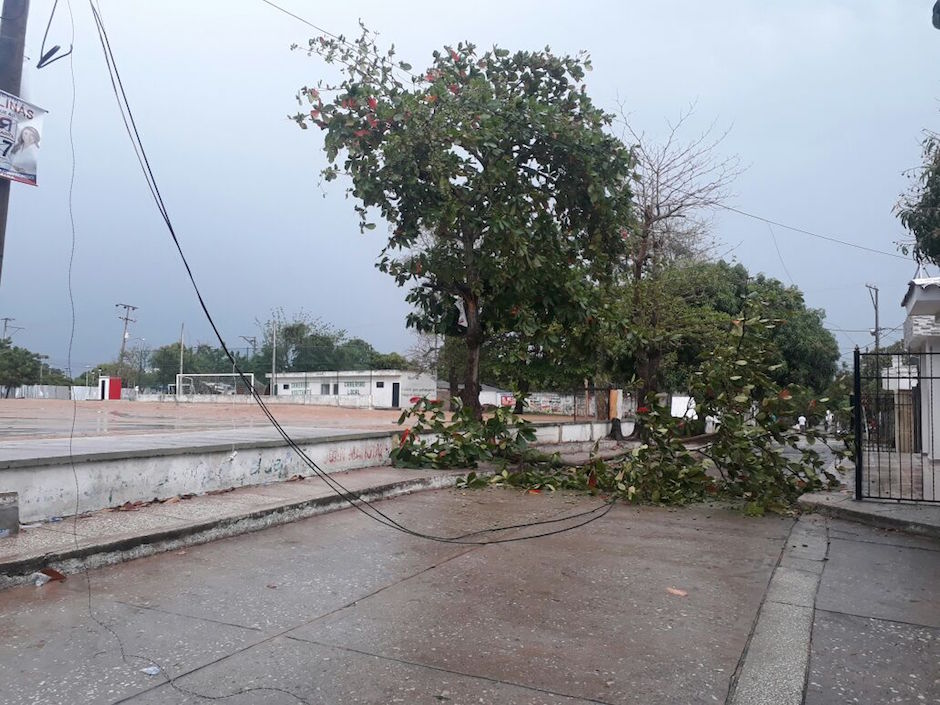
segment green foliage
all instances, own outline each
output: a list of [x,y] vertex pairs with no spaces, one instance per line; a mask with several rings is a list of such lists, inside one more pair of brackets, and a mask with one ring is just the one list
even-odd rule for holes
[[[640,305],[653,309],[638,318],[651,323],[633,328],[629,336],[621,337],[618,353],[613,357],[620,362],[621,378],[637,366],[637,350],[655,349],[661,357],[657,372],[661,386],[672,391],[687,391],[695,372],[721,342],[733,320],[738,317],[745,297],[753,294],[752,306],[759,306],[763,316],[777,321],[766,340],[770,375],[777,384],[805,386],[819,393],[825,389],[836,373],[839,350],[835,338],[823,327],[824,313],[820,310],[806,308],[801,291],[760,274],[752,278],[743,266],[720,261],[686,263],[664,269],[658,277],[641,283]],[[623,301],[628,299],[626,290],[622,295]]]
[[[691,390],[698,402],[695,410],[699,417],[712,416],[719,421],[716,433],[702,449],[689,450],[683,441],[685,420],[673,418],[667,409],[657,404],[654,396],[637,410],[640,441],[622,460],[605,462],[595,458],[582,467],[568,468],[542,458],[522,457],[517,465],[489,478],[467,475],[460,486],[504,485],[535,489],[575,489],[608,494],[625,501],[661,504],[682,504],[712,497],[739,500],[748,515],[787,511],[801,493],[824,488],[836,480],[828,472],[816,447],[831,440],[812,428],[801,434],[792,429],[800,413],[821,418],[829,407],[839,416],[847,413],[847,400],[841,392],[839,401],[816,397],[798,386],[781,387],[772,376],[778,364],[772,338],[776,322],[757,315],[734,318],[710,357],[695,372]],[[835,451],[836,457],[848,455],[847,447]]]
[[724,344],[718,347],[695,375],[691,391],[698,402],[696,411],[699,416],[711,416],[719,420],[715,437],[703,452],[707,459],[706,466],[720,476],[724,492],[772,510],[784,509],[802,493],[823,488],[836,479],[827,474],[814,444],[824,438],[812,428],[801,434],[792,430],[799,414],[823,414],[830,400],[826,398],[814,398],[797,385],[779,386],[773,375],[779,364],[771,338],[777,322],[759,315],[746,315],[758,297],[754,293],[741,317],[733,320]]
[[22,385],[38,383],[40,374],[41,356],[22,347],[14,346],[9,338],[0,339],[0,386],[3,390],[3,395],[8,398],[15,388]]
[[[410,369],[408,361],[398,353],[380,353],[368,342],[360,338],[347,338],[346,332],[301,312],[291,317],[284,316],[282,311],[276,311],[274,320],[258,324],[262,333],[261,346],[252,354],[234,353],[242,372],[255,374],[257,383],[263,383],[264,375],[271,372],[275,329],[277,336],[277,367],[280,372],[299,372],[333,370]],[[232,364],[221,348],[201,344],[194,346],[183,346],[183,371],[190,373],[217,373],[232,372]],[[174,384],[180,368],[180,346],[178,342],[154,349],[145,360],[152,373],[144,376],[148,384],[161,385]],[[131,375],[136,378],[139,365],[133,364],[136,351],[130,351]]]
[[479,53],[474,45],[463,43],[434,52],[432,66],[408,85],[397,78],[391,53],[381,57],[369,33],[352,43],[324,37],[310,41],[309,50],[342,67],[344,78],[340,85],[304,89],[298,98],[311,108],[294,116],[301,128],[312,124],[325,131],[324,147],[331,164],[323,173],[328,181],[343,173],[351,178],[350,195],[357,199],[362,231],[375,228],[369,217],[376,213],[390,224],[390,235],[376,266],[410,289],[406,299],[415,307],[406,323],[420,331],[459,332],[448,328],[456,300],[462,301],[467,325],[461,331],[469,356],[463,374],[465,405],[478,416],[480,346],[492,336],[516,334],[523,345],[564,345],[549,332],[552,325],[571,331],[591,325],[594,285],[608,277],[623,246],[620,228],[629,217],[631,156],[625,146],[605,131],[611,118],[592,104],[583,82],[588,57],[556,56],[547,51],[513,53],[500,49]]
[[401,414],[398,423],[403,424],[409,419],[414,420],[411,426],[402,432],[398,446],[391,451],[392,464],[398,467],[468,468],[476,467],[478,463],[495,459],[516,457],[525,451],[535,439],[534,426],[506,409],[498,409],[488,418],[479,421],[469,409],[459,407],[448,424],[442,403],[423,398]]
[[[920,168],[911,173],[912,183],[907,193],[902,196],[896,206],[895,211],[902,224],[914,237],[913,255],[918,262],[930,262],[940,265],[940,136],[929,132],[922,143],[922,152],[923,162]],[[909,249],[904,247],[906,253]]]

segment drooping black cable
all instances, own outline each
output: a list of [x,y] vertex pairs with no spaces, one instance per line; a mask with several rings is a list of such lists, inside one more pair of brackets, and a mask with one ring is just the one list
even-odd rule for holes
[[[495,527],[454,537],[437,536],[410,529],[386,514],[356,492],[348,489],[320,468],[286,432],[246,377],[225,342],[205,302],[171,221],[141,140],[100,14],[93,0],[89,0],[114,91],[125,126],[155,202],[182,261],[201,308],[222,350],[246,386],[250,388],[253,399],[285,442],[317,476],[324,481],[331,490],[360,512],[377,522],[412,536],[440,542],[470,545],[484,545],[522,540],[553,535],[577,528],[605,516],[613,506],[613,500],[605,502],[594,509],[565,517],[503,527]],[[532,535],[495,539],[487,541],[466,541],[469,536],[553,523],[583,517],[591,517],[572,526]]]
[[45,47],[51,25],[56,12],[58,0],[54,0],[52,9],[50,13],[44,33],[41,46],[40,54],[40,58],[36,65],[37,69],[42,69],[72,54],[73,46],[71,43],[67,52],[58,56],[54,56],[60,49],[60,45],[55,45],[47,52]]

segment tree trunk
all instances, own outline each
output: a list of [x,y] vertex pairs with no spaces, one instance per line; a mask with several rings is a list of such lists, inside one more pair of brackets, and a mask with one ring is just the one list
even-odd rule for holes
[[522,379],[517,382],[518,390],[518,395],[515,402],[514,413],[517,414],[522,414],[524,411],[524,399],[528,394],[530,390],[530,385],[528,379]]
[[458,373],[456,364],[452,361],[451,361],[448,368],[448,380],[450,396],[449,407],[451,411],[455,411],[455,400],[459,398],[460,395],[459,390]]
[[622,423],[620,418],[611,419],[611,430],[607,437],[609,439],[617,441],[621,441],[625,439],[622,430]]
[[467,330],[465,336],[465,342],[467,349],[467,361],[464,378],[464,386],[461,396],[464,407],[469,410],[474,418],[482,420],[482,407],[479,400],[480,388],[479,376],[480,364],[480,357],[483,340],[482,327],[479,315],[479,302],[475,296],[464,297],[465,312],[467,321]]

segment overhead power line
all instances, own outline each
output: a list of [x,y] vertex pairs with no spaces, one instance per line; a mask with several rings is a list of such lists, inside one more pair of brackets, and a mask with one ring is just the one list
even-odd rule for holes
[[[910,260],[907,256],[870,247],[832,236],[822,234],[797,226],[791,225],[735,207],[715,202],[713,206],[719,208],[778,227],[819,239],[874,254],[905,260]],[[355,46],[340,35],[329,31],[305,18],[292,12],[270,0],[260,0],[265,4],[328,36],[349,46]],[[420,78],[416,74],[396,66],[395,68],[403,71],[411,77],[416,79]],[[373,51],[373,56],[385,62],[386,58]],[[621,119],[615,118],[615,121],[626,122]],[[776,248],[776,240],[774,236],[774,243]]]
[[904,260],[909,261],[909,257],[899,254],[872,248],[862,245],[830,236],[824,235],[799,227],[790,225],[733,207],[724,204],[716,203],[713,206],[726,210],[775,226],[780,227],[816,238],[872,253]]
[[[484,545],[513,542],[557,534],[578,528],[605,516],[615,504],[613,500],[606,501],[592,509],[557,518],[489,528],[454,536],[439,536],[412,529],[393,518],[356,492],[347,488],[334,477],[322,470],[284,429],[246,377],[226,343],[205,301],[181,244],[162,197],[139,133],[110,44],[106,29],[94,1],[89,0],[97,31],[114,93],[128,135],[153,198],[184,267],[201,309],[224,353],[251,392],[253,399],[283,440],[311,470],[320,479],[336,494],[354,508],[378,523],[408,535],[440,542],[465,545]],[[566,522],[578,519],[577,523],[532,534],[480,540],[480,536],[497,532]]]

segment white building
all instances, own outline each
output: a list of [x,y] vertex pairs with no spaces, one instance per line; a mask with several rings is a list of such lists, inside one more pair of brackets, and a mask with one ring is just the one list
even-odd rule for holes
[[[303,397],[306,402],[316,404],[357,407],[399,408],[410,406],[415,398],[426,397],[434,400],[437,396],[437,383],[432,375],[396,370],[370,370],[360,371],[280,372],[275,376],[275,396]],[[271,382],[271,374],[265,374],[266,379]]]
[[[911,352],[915,354],[919,362],[916,374],[918,378],[916,385],[913,381],[898,386],[900,390],[905,386],[912,391],[906,393],[919,395],[919,420],[910,422],[917,427],[919,450],[925,461],[923,480],[924,500],[940,500],[940,277],[911,279],[901,305],[906,309],[908,315],[904,324],[904,339]],[[915,374],[910,370],[907,377],[911,377]]]

